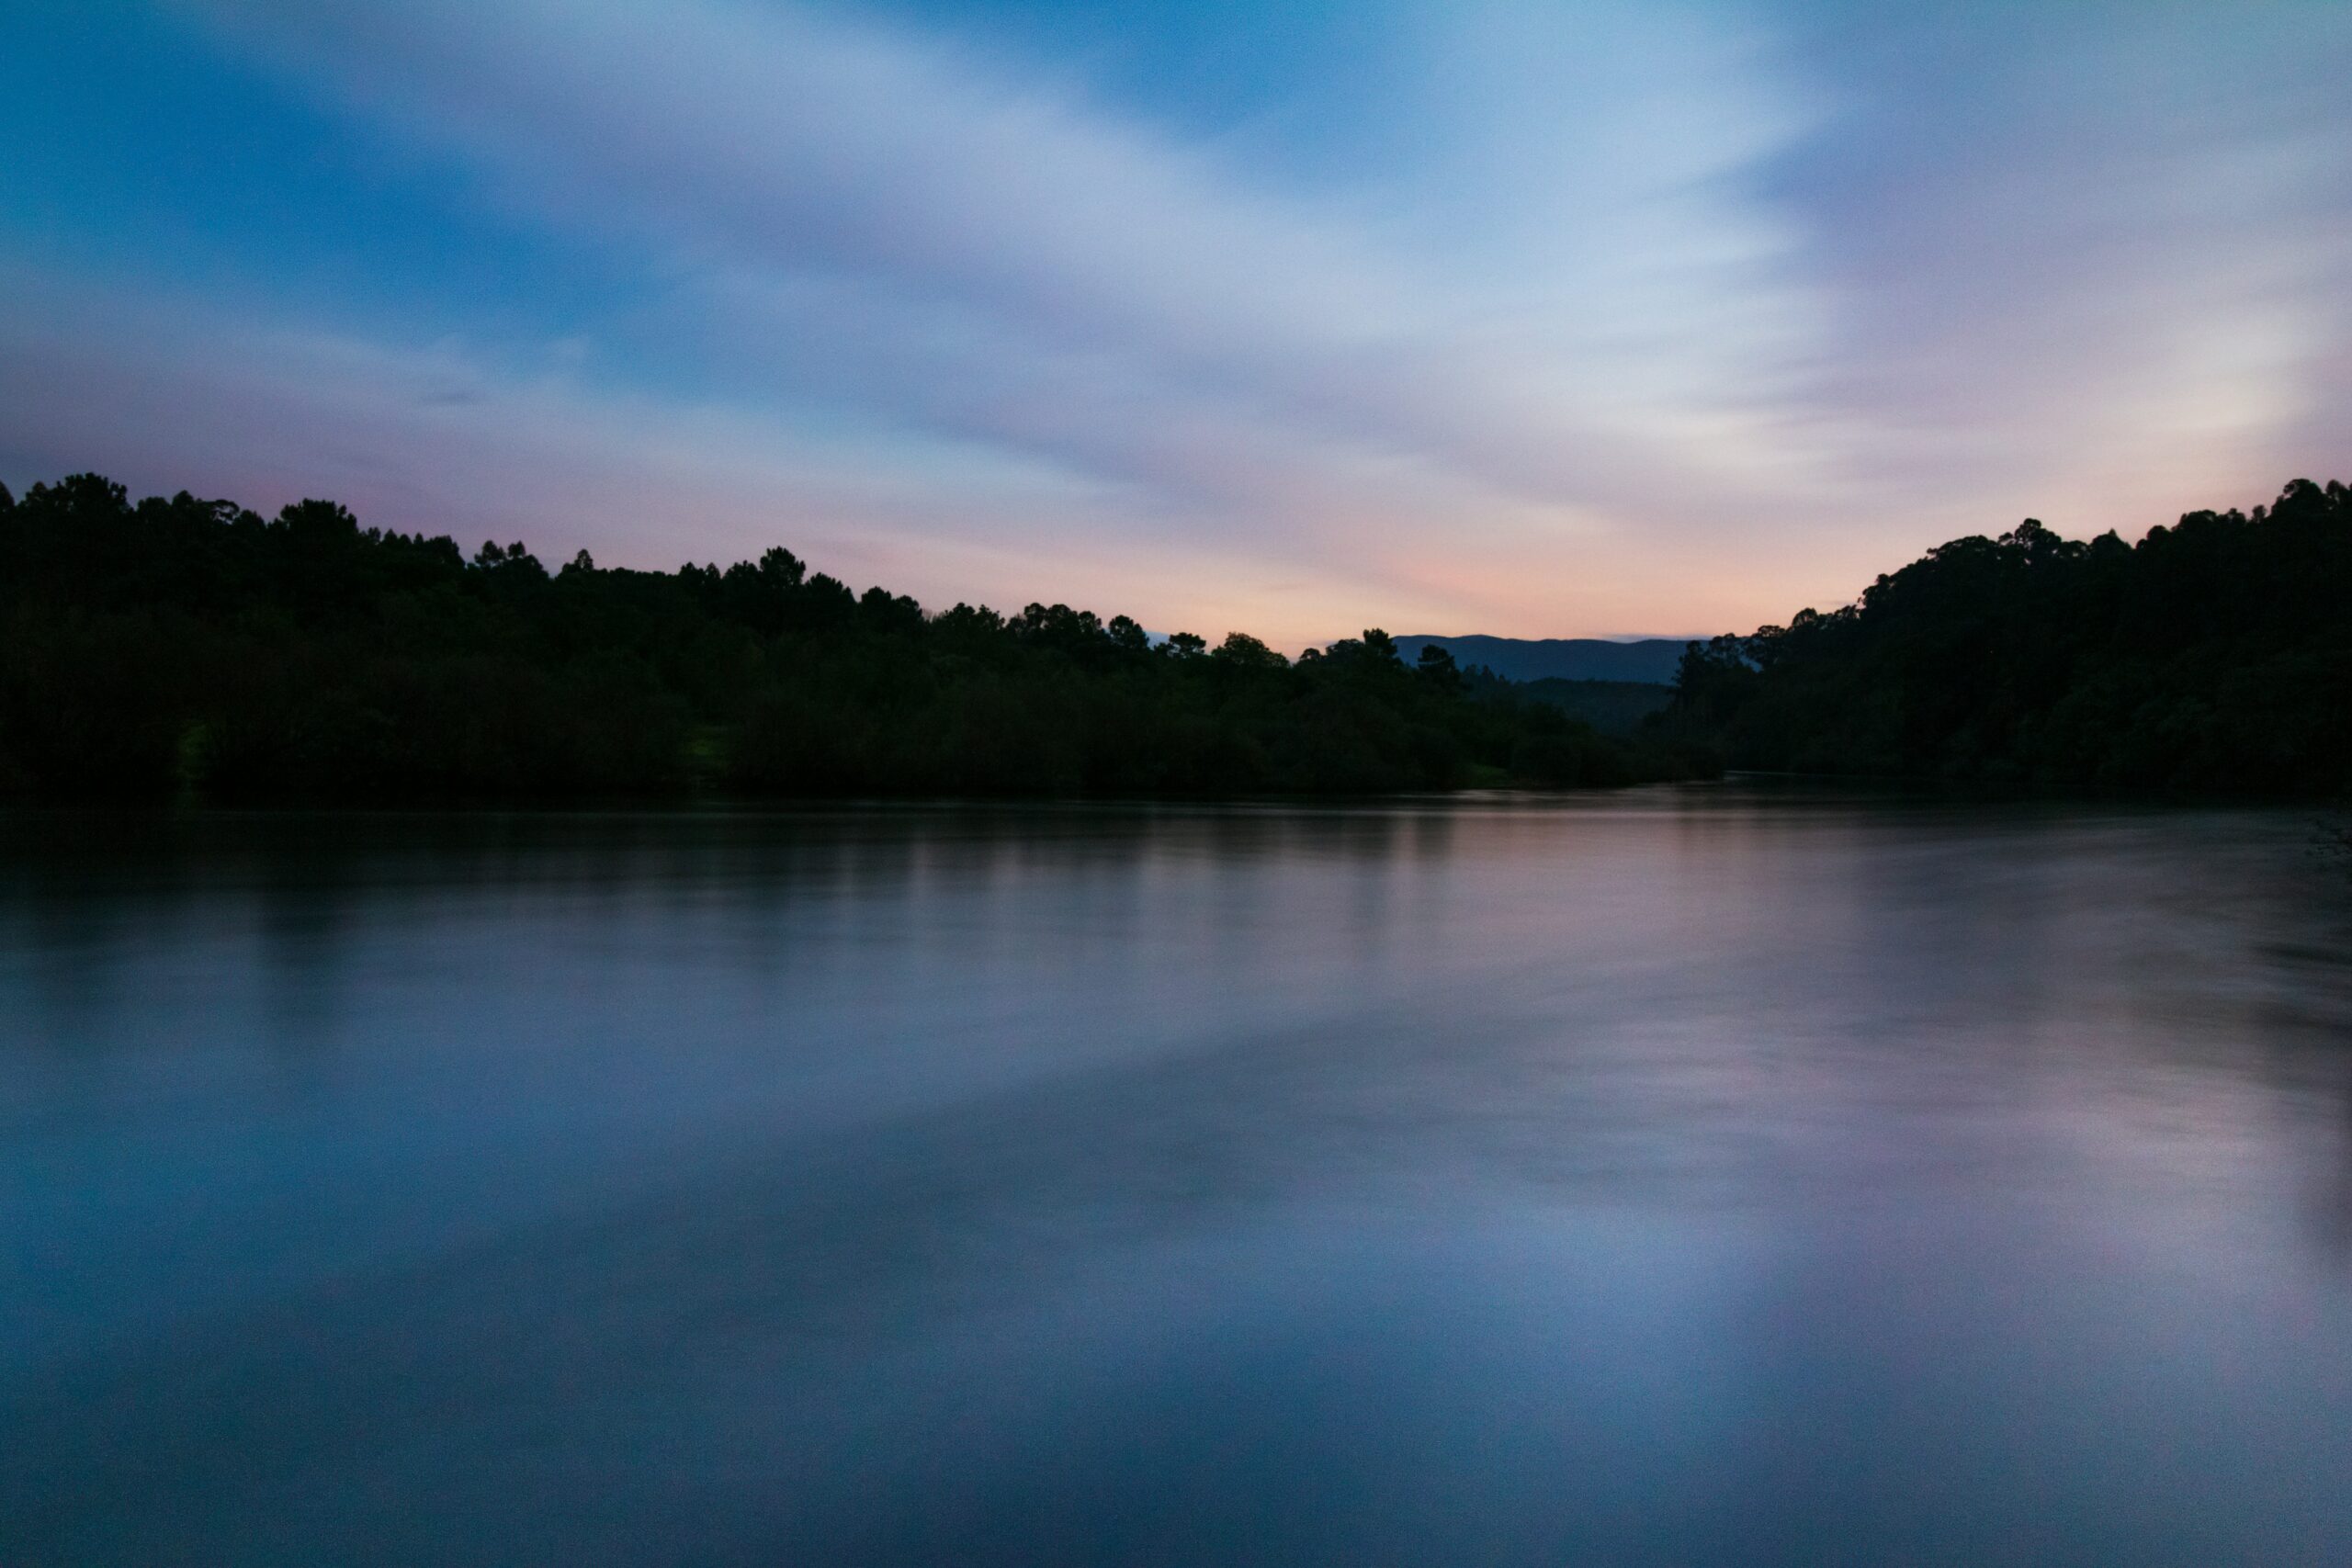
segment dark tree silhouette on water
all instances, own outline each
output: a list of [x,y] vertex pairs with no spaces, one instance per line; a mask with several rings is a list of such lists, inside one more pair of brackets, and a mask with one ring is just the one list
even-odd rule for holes
[[450,538],[378,530],[331,501],[302,501],[268,520],[233,504],[181,494],[131,503],[120,485],[82,474],[0,501],[0,788],[67,798],[198,790],[222,799],[516,799],[648,795],[699,788],[751,794],[1204,795],[1442,789],[1476,783],[1607,784],[1680,774],[1690,764],[1670,744],[1619,745],[1505,687],[1470,692],[1442,657],[1408,670],[1379,630],[1291,661],[1250,635],[1150,637],[1134,619],[1033,603],[1014,616],[962,603],[936,615],[878,586],[858,593],[780,547],[730,567],[688,563],[671,573],[601,569],[583,549],[551,574],[521,541],[485,541],[469,556]]
[[1650,732],[1711,746],[1736,766],[1832,773],[1920,776],[2061,788],[2334,796],[2352,784],[2352,491],[2298,479],[2252,513],[2194,512],[2128,546],[2112,532],[2085,542],[2064,539],[2032,518],[1996,538],[1958,538],[1871,585],[1856,603],[1825,614],[1804,609],[1787,625],[1690,646],[1682,662],[1674,707]]

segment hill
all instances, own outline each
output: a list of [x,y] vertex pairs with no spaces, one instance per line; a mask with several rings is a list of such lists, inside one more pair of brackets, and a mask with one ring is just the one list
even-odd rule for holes
[[1683,639],[1650,638],[1623,642],[1591,638],[1527,639],[1478,635],[1449,636],[1414,635],[1396,637],[1400,655],[1408,662],[1418,658],[1423,647],[1433,645],[1446,649],[1462,669],[1481,665],[1511,681],[1529,682],[1550,679],[1671,684],[1687,644]]
[[1662,728],[1714,744],[1734,765],[1761,769],[2010,782],[2049,788],[2315,797],[2341,795],[2352,782],[2352,490],[2297,479],[2267,508],[2190,513],[2129,546],[2112,532],[2086,541],[2064,539],[2030,518],[2002,536],[1954,539],[1869,587],[1854,604],[1694,648]]
[[1606,739],[1555,705],[1469,682],[1440,650],[1407,661],[1378,629],[1290,660],[1250,636],[1150,637],[1134,619],[1035,603],[1012,615],[963,604],[936,613],[877,586],[859,593],[779,547],[726,568],[688,563],[671,572],[600,569],[583,551],[552,572],[518,542],[464,554],[451,538],[365,528],[339,504],[307,500],[267,520],[233,503],[179,495],[131,502],[120,486],[86,474],[0,499],[0,790],[65,800],[192,793],[220,800],[624,799],[706,789],[749,795],[980,795],[1360,794],[1499,784],[1607,784],[1676,774],[1683,764],[1668,748]]

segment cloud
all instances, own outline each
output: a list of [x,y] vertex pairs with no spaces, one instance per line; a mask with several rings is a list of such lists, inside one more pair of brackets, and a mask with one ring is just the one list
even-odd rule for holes
[[549,330],[538,349],[447,342],[428,304],[399,321],[273,316],[268,299],[139,279],[78,285],[85,334],[70,344],[17,304],[0,378],[73,389],[15,431],[16,462],[134,449],[150,469],[344,491],[390,513],[480,517],[501,536],[576,534],[604,558],[726,555],[777,538],[926,598],[1064,596],[1204,630],[1242,625],[1295,643],[1363,624],[1555,634],[1747,625],[1841,599],[1928,543],[2038,513],[2064,529],[2142,528],[2186,506],[2250,501],[2345,451],[2348,212],[2352,214],[2352,23],[2315,9],[2103,6],[2055,8],[1467,2],[1381,9],[1384,96],[1350,104],[1321,84],[1317,152],[1287,164],[1281,132],[1213,139],[1138,109],[1027,43],[784,1],[183,0],[181,13],[344,114],[467,172],[457,192],[562,248],[590,240],[638,278],[634,298]]
[[2346,284],[2352,282],[2352,107],[2337,87],[2352,60],[2352,15],[2313,7],[2086,6],[1960,10],[1925,26],[1840,14],[1813,42],[1839,111],[1783,161],[1774,192],[1806,236],[1803,265],[1838,300],[1813,400],[1862,434],[1850,463],[1939,512],[1942,498],[2135,533],[2188,507],[2256,501],[2304,468],[2343,459],[2344,408],[2324,385],[2347,351]]
[[[1108,374],[1126,400],[1278,429],[1313,452],[1340,444],[1435,468],[1521,502],[1573,508],[1656,493],[1665,472],[1690,488],[1726,469],[1724,488],[1753,489],[1751,468],[1785,468],[1786,446],[1736,441],[1744,400],[1770,368],[1737,363],[1779,352],[1781,330],[1747,331],[1735,297],[1768,266],[1776,236],[1713,184],[1784,131],[1729,125],[1748,99],[1736,51],[1693,60],[1694,17],[1674,17],[1650,52],[1680,52],[1677,73],[1639,73],[1613,90],[1623,115],[1561,116],[1544,81],[1501,68],[1537,39],[1555,56],[1611,55],[1659,28],[1657,7],[1620,7],[1578,27],[1529,28],[1453,51],[1448,100],[1542,107],[1534,124],[1498,124],[1413,173],[1459,194],[1484,187],[1486,202],[1431,208],[1421,191],[1365,183],[1325,202],[1275,194],[1238,171],[1088,100],[1066,84],[930,38],[800,6],[755,9],[707,0],[648,8],[536,3],[495,6],[421,4],[232,5],[213,9],[261,46],[374,111],[448,143],[495,174],[509,199],[569,221],[635,227],[741,286],[747,274],[785,302],[830,279],[921,326],[954,311],[974,329],[882,392],[962,434],[969,419],[928,393],[935,381],[993,383],[1050,361],[1082,371],[1072,408]],[[1025,436],[1059,460],[1121,469],[1135,443],[1101,444],[1082,415]],[[1528,162],[1535,190],[1492,177],[1514,158]],[[1542,249],[1490,253],[1534,230]]]
[[940,608],[962,597],[1012,609],[1035,595],[1149,615],[1154,625],[1258,629],[1300,647],[1363,603],[1431,597],[1430,589],[1385,580],[1378,562],[1313,561],[1291,536],[1217,541],[1105,533],[1124,500],[1106,487],[985,445],[956,446],[833,421],[803,430],[775,411],[684,403],[597,387],[575,375],[579,345],[559,339],[537,356],[491,355],[455,340],[413,346],[275,326],[178,297],[138,299],[13,266],[0,276],[20,310],[0,319],[0,400],[13,414],[0,439],[0,468],[18,483],[89,468],[107,473],[143,493],[186,489],[268,510],[311,494],[344,500],[370,525],[528,542],[551,561],[588,547],[603,564],[668,568],[681,558],[736,560],[781,542],[856,585],[877,581]]

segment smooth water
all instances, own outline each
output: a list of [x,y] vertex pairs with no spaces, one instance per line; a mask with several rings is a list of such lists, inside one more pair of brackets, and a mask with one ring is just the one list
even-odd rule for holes
[[2352,894],[2295,814],[2120,812],[1764,795],[1730,787],[1357,808],[0,820],[0,1564],[2329,1564],[2352,1558]]

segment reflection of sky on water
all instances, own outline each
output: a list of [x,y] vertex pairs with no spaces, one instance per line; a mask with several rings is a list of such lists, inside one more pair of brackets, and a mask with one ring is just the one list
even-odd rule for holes
[[0,1463],[0,1516],[31,1519],[37,1561],[134,1561],[204,1548],[244,1561],[421,1561],[461,1530],[488,1561],[1381,1561],[1878,1562],[1932,1545],[1962,1561],[2206,1562],[2352,1549],[2336,1498],[2352,1486],[2352,976],[2327,959],[2352,901],[2302,857],[2297,819],[1762,799],[1706,791],[1450,809],[198,819],[146,827],[17,820],[0,895],[0,1179],[9,1238],[0,1285],[0,1417],[44,1438]]

